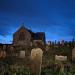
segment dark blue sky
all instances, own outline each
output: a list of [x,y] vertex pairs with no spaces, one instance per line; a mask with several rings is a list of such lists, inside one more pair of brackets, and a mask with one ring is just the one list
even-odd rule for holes
[[59,40],[63,40],[61,39],[68,40],[72,40],[73,36],[73,32],[75,32],[75,0],[0,0],[0,42],[6,43],[10,43],[10,42],[12,39],[12,35],[22,24],[24,21],[25,26],[35,32],[42,31],[44,31],[46,34],[46,40],[52,40],[50,41]]

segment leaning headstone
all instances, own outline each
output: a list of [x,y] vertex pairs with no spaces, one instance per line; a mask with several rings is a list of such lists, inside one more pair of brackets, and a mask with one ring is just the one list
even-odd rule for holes
[[32,68],[33,66],[32,71],[33,75],[40,75],[41,74],[41,70],[42,58],[43,52],[41,48],[34,48],[33,50],[32,48],[31,54],[32,66],[33,64]]

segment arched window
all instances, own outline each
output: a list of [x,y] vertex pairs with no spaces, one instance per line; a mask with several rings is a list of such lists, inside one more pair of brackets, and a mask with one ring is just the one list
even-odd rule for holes
[[22,31],[19,35],[19,40],[25,40],[25,33],[23,32]]

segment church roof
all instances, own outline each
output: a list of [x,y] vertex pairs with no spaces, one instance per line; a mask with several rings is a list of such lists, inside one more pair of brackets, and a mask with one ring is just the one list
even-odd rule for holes
[[12,35],[14,36],[22,30],[24,31],[24,30],[30,33],[30,34],[32,38],[32,40],[36,40],[34,39],[39,40],[44,40],[45,38],[45,33],[43,32],[33,32],[32,30],[28,29],[23,25]]
[[28,29],[23,25],[12,35],[14,35],[21,30],[27,30],[30,34],[34,34],[33,33],[30,29]]

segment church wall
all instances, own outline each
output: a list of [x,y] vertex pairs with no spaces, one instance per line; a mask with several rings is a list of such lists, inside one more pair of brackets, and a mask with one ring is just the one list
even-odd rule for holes
[[26,45],[30,45],[31,39],[31,35],[27,30],[23,29],[19,30],[21,31],[16,32],[14,36],[13,37],[13,44],[15,44],[22,45],[20,44]]

